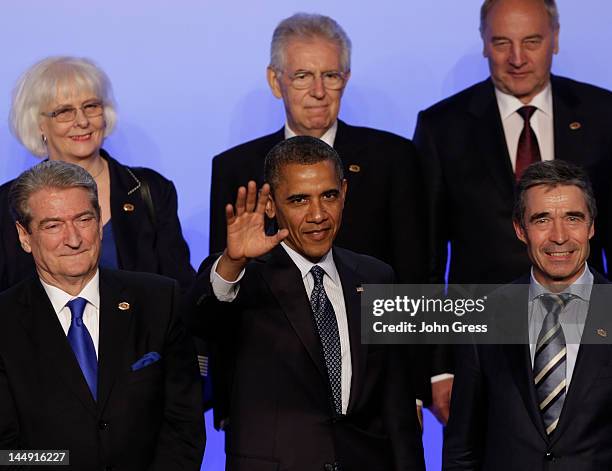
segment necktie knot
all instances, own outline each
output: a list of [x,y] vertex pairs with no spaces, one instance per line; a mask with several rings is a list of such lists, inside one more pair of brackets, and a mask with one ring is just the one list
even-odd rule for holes
[[556,316],[558,316],[563,308],[567,307],[566,306],[574,296],[570,293],[562,293],[560,294],[545,294],[541,295],[541,301],[547,313],[551,313]]
[[323,279],[325,272],[320,266],[316,265],[314,265],[311,269],[310,271],[314,279],[316,285],[322,284]]
[[518,114],[526,121],[528,122],[531,118],[533,114],[537,111],[537,107],[533,106],[523,106],[517,110]]
[[70,309],[73,321],[77,323],[78,327],[82,325],[82,319],[87,301],[86,299],[78,297],[68,302],[67,305]]

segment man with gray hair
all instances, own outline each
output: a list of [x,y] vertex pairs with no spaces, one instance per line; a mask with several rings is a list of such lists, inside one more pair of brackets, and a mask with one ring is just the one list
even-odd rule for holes
[[38,275],[17,284],[0,295],[0,450],[16,450],[48,450],[39,460],[71,465],[72,469],[199,470],[205,443],[198,370],[193,346],[178,318],[179,289],[176,282],[157,275],[98,269],[102,229],[96,182],[81,166],[58,161],[45,161],[21,174],[11,187],[9,199],[22,249],[33,256]]
[[[216,156],[212,163],[210,210],[210,253],[222,251],[226,244],[225,205],[234,201],[237,189],[253,179],[259,187],[263,184],[263,164],[265,156],[272,147],[283,140],[298,135],[317,137],[334,148],[340,156],[349,191],[344,211],[343,225],[337,236],[339,246],[375,257],[391,265],[400,283],[419,283],[425,280],[426,253],[421,249],[427,242],[423,220],[424,203],[415,149],[408,139],[386,132],[369,128],[351,126],[338,119],[342,96],[351,75],[351,41],[340,25],[330,17],[317,14],[298,13],[281,21],[273,33],[267,79],[273,95],[283,101],[286,118],[285,125],[274,133],[237,146]],[[220,368],[213,365],[213,384],[220,381]],[[415,382],[419,382],[420,374],[415,374]],[[215,400],[222,399],[218,394]]]
[[[442,283],[448,266],[448,282],[470,284],[511,282],[529,268],[529,260],[521,244],[515,237],[511,221],[515,185],[525,168],[534,162],[558,159],[581,164],[589,174],[604,218],[592,243],[592,265],[602,269],[602,246],[611,254],[612,238],[606,221],[609,217],[609,176],[612,172],[612,133],[608,130],[612,117],[612,92],[551,74],[553,56],[559,51],[559,14],[554,0],[485,0],[481,8],[480,31],[483,43],[483,54],[488,60],[491,77],[419,113],[414,139],[423,161],[432,245],[429,251],[431,282]],[[452,377],[448,374],[442,388],[433,391],[433,410],[442,422],[447,421]],[[453,370],[452,358],[439,350],[432,355],[436,363],[433,367],[439,378]],[[447,258],[449,241],[452,249],[448,265]]]
[[[582,470],[612,469],[612,383],[610,379],[612,356],[609,334],[612,329],[612,320],[609,313],[612,300],[611,284],[587,264],[590,247],[589,242],[595,233],[596,203],[585,171],[561,159],[535,163],[528,167],[518,183],[513,225],[517,238],[526,248],[531,264],[531,271],[513,283],[500,288],[488,297],[490,326],[503,325],[506,334],[498,340],[507,344],[475,344],[463,346],[459,351],[450,418],[445,434],[443,471]],[[510,325],[517,326],[521,335],[509,340]]]

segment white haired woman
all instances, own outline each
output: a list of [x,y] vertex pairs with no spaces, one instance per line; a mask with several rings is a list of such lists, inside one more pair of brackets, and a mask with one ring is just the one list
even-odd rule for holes
[[[100,266],[104,267],[157,273],[176,279],[185,292],[194,279],[194,271],[189,260],[189,249],[183,237],[177,213],[177,195],[173,183],[151,169],[129,167],[121,164],[102,149],[103,139],[112,132],[116,122],[116,111],[110,82],[106,74],[90,60],[76,57],[49,57],[34,64],[20,78],[14,90],[10,116],[11,131],[33,155],[77,164],[87,170],[97,183],[104,227],[102,252]],[[13,221],[8,208],[7,195],[12,181],[0,186],[0,292],[33,274],[35,269],[31,256],[21,249]]]

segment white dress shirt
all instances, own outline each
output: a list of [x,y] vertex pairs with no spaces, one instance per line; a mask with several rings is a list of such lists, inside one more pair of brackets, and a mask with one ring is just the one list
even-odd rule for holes
[[[323,283],[326,293],[334,309],[339,333],[341,352],[341,379],[342,413],[346,414],[350,397],[350,389],[352,374],[352,367],[348,324],[342,286],[332,255],[331,250],[315,264],[305,258],[300,254],[288,246],[284,241],[281,245],[300,271],[305,290],[309,300],[314,287],[314,279],[310,271],[314,265],[320,266],[325,272]],[[221,256],[212,267],[210,278],[214,294],[219,301],[230,302],[236,298],[239,290],[239,283],[245,273],[243,269],[236,281],[232,282],[225,280],[215,271]]]
[[98,355],[99,333],[99,313],[100,305],[99,282],[99,271],[97,270],[93,278],[88,282],[77,296],[73,296],[54,286],[48,284],[41,279],[41,283],[52,305],[65,334],[68,335],[68,333],[72,318],[71,312],[67,304],[70,300],[80,297],[87,300],[83,315],[83,321],[89,332],[92,339],[97,357]]
[[[319,138],[331,147],[333,147],[337,131],[338,124],[336,119],[333,125]],[[287,123],[285,125],[285,140],[297,136],[297,134],[291,129]]]
[[[570,293],[574,296],[560,313],[559,320],[566,342],[566,388],[569,388],[575,366],[589,306],[590,299],[594,278],[585,262],[584,271],[578,279],[561,293]],[[541,301],[540,295],[550,292],[534,278],[532,269],[531,274],[529,296],[529,334],[531,361],[533,367],[535,355],[535,349],[540,331],[547,313]]]
[[520,135],[524,127],[524,120],[517,111],[524,106],[534,106],[538,109],[531,115],[530,123],[538,141],[541,159],[547,161],[554,159],[554,130],[553,111],[552,92],[550,82],[540,93],[536,95],[528,105],[521,102],[518,98],[502,92],[496,88],[495,93],[504,131],[507,146],[513,170],[516,168],[516,159]]

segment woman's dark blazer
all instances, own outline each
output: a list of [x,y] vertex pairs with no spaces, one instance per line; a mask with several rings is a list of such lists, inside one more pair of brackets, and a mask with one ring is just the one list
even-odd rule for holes
[[[177,213],[177,197],[176,190],[172,182],[153,170],[145,168],[131,168],[119,163],[102,149],[100,154],[108,162],[110,175],[111,221],[120,269],[161,274],[177,280],[181,286],[182,291],[187,290],[194,279],[195,273],[190,263],[188,246],[183,237]],[[0,292],[33,275],[35,268],[31,255],[23,251],[19,242],[14,221],[9,210],[8,195],[12,181],[0,186]],[[149,186],[153,209],[154,218],[143,198],[142,184],[143,180]]]

